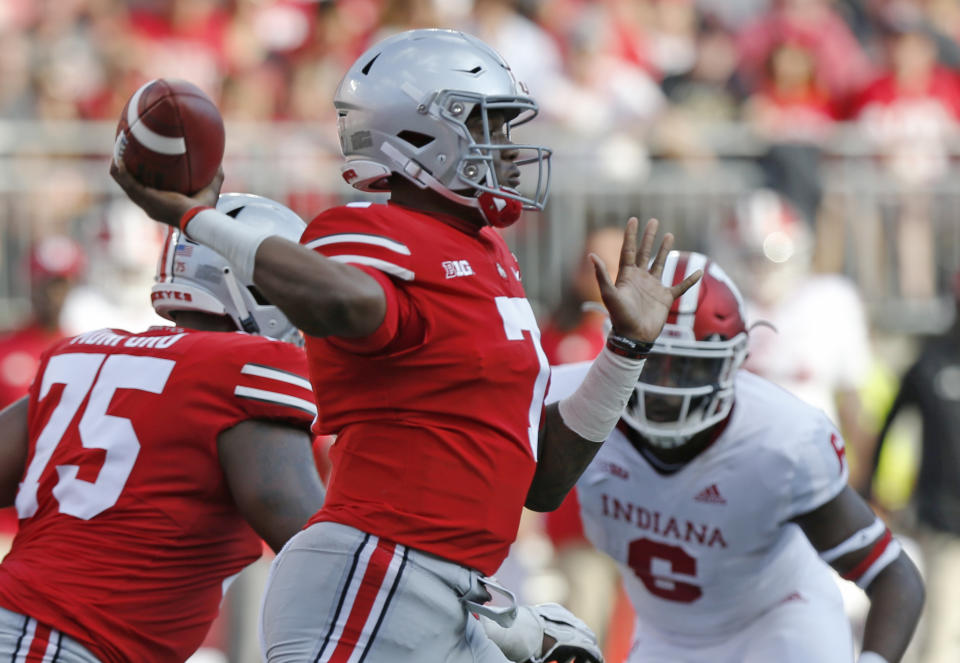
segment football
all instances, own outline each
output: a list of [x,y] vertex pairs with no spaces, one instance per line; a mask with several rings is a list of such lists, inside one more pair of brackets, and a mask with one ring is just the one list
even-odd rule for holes
[[142,184],[159,189],[191,194],[201,189],[212,181],[222,160],[224,151],[225,133],[222,117],[214,102],[197,86],[185,80],[160,78],[146,83],[133,94],[123,109],[117,128],[113,159],[118,162],[122,159],[128,171]]

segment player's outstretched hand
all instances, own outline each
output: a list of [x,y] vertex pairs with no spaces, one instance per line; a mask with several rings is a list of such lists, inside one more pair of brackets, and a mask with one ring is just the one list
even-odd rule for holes
[[652,342],[659,336],[673,302],[702,277],[702,269],[695,272],[676,285],[669,287],[662,284],[661,279],[666,257],[673,245],[674,237],[668,232],[664,237],[651,265],[650,258],[659,223],[655,218],[647,222],[638,246],[637,240],[638,222],[637,217],[631,217],[627,222],[621,252],[618,275],[615,284],[611,279],[606,266],[597,254],[589,254],[594,265],[604,305],[609,313],[614,333],[637,341]]
[[111,160],[110,174],[131,200],[145,212],[152,219],[172,226],[177,227],[182,216],[191,209],[197,206],[215,207],[224,176],[222,166],[210,184],[191,196],[173,191],[164,191],[146,186],[137,181],[128,171],[122,161]]

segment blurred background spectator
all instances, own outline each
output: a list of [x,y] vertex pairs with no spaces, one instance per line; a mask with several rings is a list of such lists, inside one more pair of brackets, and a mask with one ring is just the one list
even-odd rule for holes
[[29,285],[30,312],[27,318],[13,329],[0,335],[0,409],[26,395],[39,363],[40,356],[50,345],[65,337],[61,324],[61,313],[70,291],[82,274],[86,261],[81,246],[68,237],[53,235],[39,239],[30,250],[26,265],[20,265]]
[[[31,247],[19,269],[29,287],[30,308],[26,318],[11,329],[0,333],[0,409],[26,396],[32,382],[42,354],[48,347],[65,336],[61,323],[61,315],[64,304],[71,290],[82,275],[86,265],[86,258],[79,244],[66,236],[50,235],[37,240]],[[17,529],[17,514],[13,507],[0,509],[0,556],[5,555],[9,549]]]
[[[199,85],[221,105],[227,125],[226,190],[247,190],[281,200],[308,219],[325,207],[361,196],[342,182],[332,94],[345,68],[370,42],[412,27],[454,27],[476,33],[500,50],[540,103],[543,120],[517,129],[515,139],[554,147],[551,201],[542,215],[526,215],[504,234],[521,261],[526,288],[543,324],[543,344],[556,363],[589,357],[602,337],[602,314],[583,312],[593,274],[581,261],[586,239],[599,254],[628,216],[657,217],[685,249],[713,252],[750,296],[754,319],[766,318],[779,329],[754,328],[750,365],[828,411],[848,437],[855,482],[867,481],[872,438],[922,337],[945,333],[955,314],[949,275],[960,268],[960,4],[954,0],[52,0],[4,0],[0,13],[0,329],[14,329],[33,316],[39,289],[19,269],[44,238],[69,238],[86,257],[87,268],[70,289],[57,320],[65,334],[106,326],[137,328],[164,323],[153,315],[147,296],[160,239],[153,225],[124,203],[105,172],[119,112],[131,92],[151,77],[184,77]],[[577,569],[553,523],[527,515],[515,565],[529,575],[527,601],[578,600]],[[603,634],[607,620],[610,662],[619,663],[617,619],[630,620],[613,598],[600,607],[580,606]],[[890,435],[882,455],[907,466],[917,454],[893,443]],[[739,225],[738,215],[748,210],[776,210],[773,222]],[[235,641],[226,624],[213,643]]]
[[758,189],[739,199],[727,223],[712,238],[714,259],[728,270],[733,280],[741,286],[751,327],[749,353],[744,367],[769,379],[823,410],[836,422],[848,443],[852,485],[858,485],[868,466],[873,431],[865,431],[859,392],[869,373],[872,357],[866,311],[855,284],[842,275],[814,273],[814,237],[809,223],[786,198],[769,189]]
[[[877,437],[877,449],[871,460],[871,471],[879,464],[892,428],[901,416],[911,411],[919,414],[921,434],[919,438],[919,468],[915,477],[905,477],[914,487],[911,500],[905,505],[893,505],[871,489],[871,481],[864,482],[862,489],[887,508],[905,506],[895,517],[896,523],[916,539],[922,552],[924,570],[928,579],[926,608],[916,638],[921,660],[930,663],[944,663],[960,659],[960,617],[953,595],[953,589],[960,580],[960,478],[960,315],[951,327],[941,334],[924,339],[919,355],[901,378],[899,390]],[[953,299],[960,312],[960,271],[953,275]]]
[[602,304],[593,264],[588,256],[593,253],[602,259],[612,274],[616,274],[619,262],[623,231],[621,227],[610,226],[590,231],[585,238],[581,255],[569,277],[563,285],[565,293],[556,309],[541,323],[541,344],[550,364],[561,364],[592,360],[602,349],[606,339],[608,319]]

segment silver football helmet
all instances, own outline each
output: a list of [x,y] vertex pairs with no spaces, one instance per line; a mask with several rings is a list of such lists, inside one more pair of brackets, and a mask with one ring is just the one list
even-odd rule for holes
[[[333,102],[338,112],[341,148],[348,161],[341,167],[344,180],[362,191],[386,191],[390,174],[398,173],[424,189],[428,188],[457,203],[479,209],[493,225],[509,225],[515,218],[500,223],[495,214],[505,206],[528,209],[543,210],[549,189],[549,149],[541,146],[502,144],[492,141],[490,114],[496,110],[506,115],[506,131],[535,117],[539,108],[504,60],[487,44],[468,34],[451,30],[425,29],[404,32],[385,39],[369,49],[350,67],[337,89]],[[527,196],[498,180],[494,162],[500,151],[519,151],[515,165],[537,164],[536,188]],[[465,123],[472,115],[481,119],[484,131],[483,140],[475,141]]]
[[[171,313],[177,311],[195,311],[228,316],[235,323],[238,330],[296,343],[302,342],[299,332],[280,310],[265,300],[252,283],[241,282],[226,260],[218,253],[189,239],[177,229],[171,227],[159,261],[151,298],[154,309],[162,317],[173,320]],[[306,223],[294,212],[276,201],[252,194],[228,193],[219,197],[216,209],[234,218],[239,224],[271,229],[274,234],[298,242]]]

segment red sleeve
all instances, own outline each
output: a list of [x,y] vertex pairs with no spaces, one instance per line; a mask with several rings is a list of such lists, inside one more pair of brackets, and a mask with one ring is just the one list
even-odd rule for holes
[[423,341],[426,325],[403,287],[404,282],[414,280],[415,273],[410,246],[404,240],[403,234],[389,218],[383,216],[382,206],[344,206],[330,209],[317,216],[303,233],[300,243],[324,256],[359,269],[371,276],[380,284],[386,299],[385,319],[373,333],[361,339],[329,338],[330,343],[346,351],[357,354],[390,353],[408,349]]
[[288,343],[264,339],[263,346],[247,356],[237,375],[233,395],[244,412],[252,418],[280,421],[308,430],[317,412],[314,396],[308,377],[306,356],[302,349]]
[[223,430],[244,420],[255,419],[283,422],[307,431],[316,415],[316,404],[308,375],[306,355],[302,349],[288,343],[246,334],[233,334],[219,339],[215,349],[208,345],[208,359],[195,367],[203,373],[195,379],[199,382],[206,382],[208,391],[219,394],[219,405],[215,406],[221,413],[219,429]]
[[379,353],[386,354],[410,349],[423,341],[425,334],[425,322],[418,312],[416,307],[402,287],[394,283],[392,279],[374,268],[363,266],[356,267],[369,274],[379,282],[386,296],[386,310],[384,319],[380,326],[369,336],[358,339],[332,337],[328,339],[332,344],[354,354],[372,354]]

